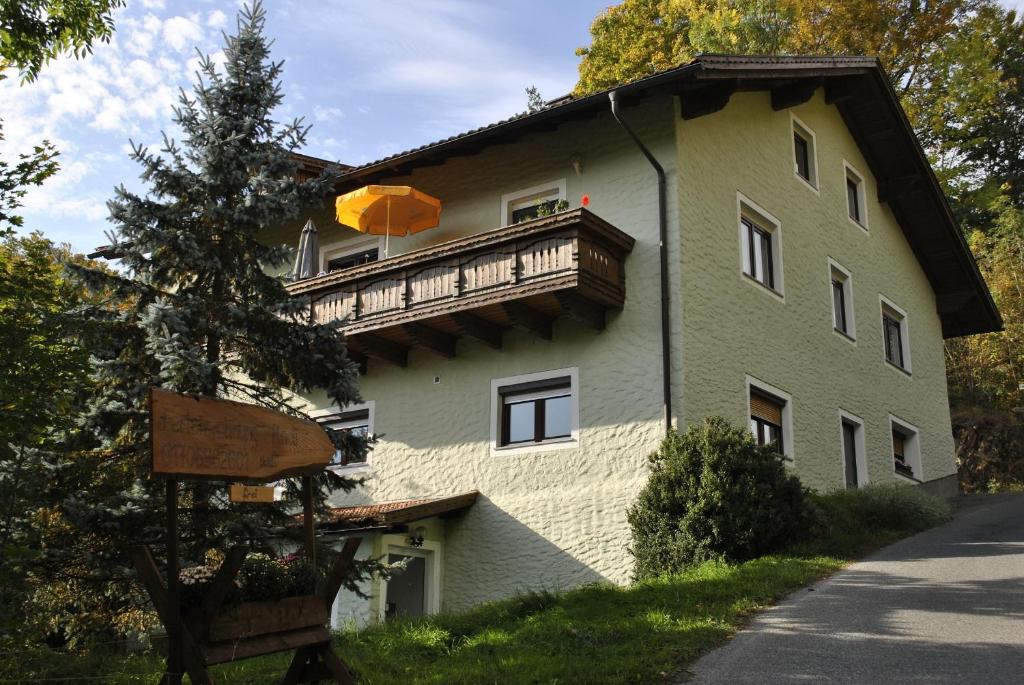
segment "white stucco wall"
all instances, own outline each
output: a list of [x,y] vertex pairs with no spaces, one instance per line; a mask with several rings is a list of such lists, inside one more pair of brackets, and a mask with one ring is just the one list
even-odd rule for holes
[[[841,487],[844,482],[839,413],[841,408],[863,419],[869,481],[886,483],[900,478],[893,473],[889,413],[919,427],[924,479],[931,480],[955,472],[941,332],[932,289],[887,205],[877,202],[875,180],[835,107],[825,105],[821,89],[811,101],[790,110],[772,111],[769,93],[737,93],[722,112],[689,121],[679,120],[678,157],[681,213],[685,390],[684,415],[691,422],[713,413],[744,423],[748,414],[744,377],[749,374],[792,395],[794,465],[803,482],[815,488]],[[785,300],[777,298],[741,275],[736,194],[741,193],[781,221]],[[908,313],[912,372],[911,376],[884,362],[879,293],[891,299]],[[852,273],[856,342],[833,332],[829,267],[830,256]],[[815,133],[820,193],[816,193],[794,174],[791,111]],[[847,216],[844,158],[865,178],[869,231],[857,227]]]
[[[597,332],[566,319],[556,322],[551,342],[516,329],[507,332],[500,352],[467,338],[459,339],[456,358],[446,359],[414,349],[405,369],[370,360],[369,373],[361,379],[363,398],[375,401],[375,432],[382,436],[372,456],[373,467],[366,485],[350,495],[337,497],[335,505],[449,495],[477,489],[482,495],[464,517],[446,522],[443,610],[454,610],[528,589],[561,589],[596,580],[627,581],[631,574],[625,511],[645,479],[646,458],[663,435],[661,419],[657,213],[655,174],[607,113],[594,120],[566,126],[556,132],[526,136],[514,145],[499,146],[388,182],[410,184],[443,200],[441,227],[407,239],[391,240],[392,254],[499,226],[501,195],[565,177],[568,201],[575,208],[584,194],[590,195],[589,209],[638,240],[626,263],[627,303],[621,313],[610,313],[606,330]],[[579,368],[580,440],[577,448],[496,456],[490,454],[491,379],[569,367]],[[675,153],[672,102],[667,98],[628,110],[626,114],[672,172]],[[326,212],[317,219],[323,243],[352,231],[333,226]],[[327,406],[323,395],[310,398],[315,407]],[[582,163],[579,176],[571,165],[574,157]]]

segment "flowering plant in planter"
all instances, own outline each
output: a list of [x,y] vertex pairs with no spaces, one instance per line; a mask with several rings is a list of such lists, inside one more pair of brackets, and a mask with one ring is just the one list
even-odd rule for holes
[[[254,553],[247,556],[240,569],[238,575],[231,584],[222,606],[226,607],[245,602],[266,601],[314,594],[322,577],[322,573],[305,559],[297,555],[275,558],[263,553]],[[204,564],[183,568],[180,574],[182,608],[198,607],[215,577],[218,565]]]

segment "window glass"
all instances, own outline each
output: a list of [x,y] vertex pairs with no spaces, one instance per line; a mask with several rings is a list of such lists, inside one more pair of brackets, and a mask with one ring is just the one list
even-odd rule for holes
[[859,223],[862,223],[862,213],[860,205],[859,192],[859,183],[848,176],[846,181],[847,189],[848,208],[850,218]]
[[743,229],[744,267],[745,273],[768,287],[774,287],[772,244],[772,235],[745,218],[742,221]]
[[508,443],[515,443],[535,440],[535,409],[534,402],[528,401],[508,405],[507,418]]
[[832,285],[834,320],[835,329],[848,334],[848,329],[846,317],[846,310],[844,286],[843,281],[836,279],[832,279]]
[[511,216],[511,224],[515,224],[539,217],[539,211],[541,207],[545,207],[549,212],[553,212],[558,200],[552,198],[551,200],[535,201],[528,205],[512,209]]
[[350,268],[378,260],[378,248],[374,248],[366,250],[336,257],[328,259],[325,271],[330,272]]
[[543,438],[548,439],[562,437],[567,437],[571,435],[571,398],[568,394],[560,397],[547,398],[544,402],[545,428]]
[[369,431],[369,409],[363,409],[320,417],[315,419],[326,431],[336,445],[336,449],[331,465],[343,465],[357,463],[366,463],[366,453],[361,454],[350,445],[346,444],[349,437],[356,438],[367,438]]
[[888,315],[883,315],[883,327],[886,355],[886,359],[890,362],[902,368],[904,364],[902,345],[902,341],[901,322],[898,320]]
[[797,173],[807,181],[811,181],[810,158],[810,147],[808,141],[794,130],[794,148]]

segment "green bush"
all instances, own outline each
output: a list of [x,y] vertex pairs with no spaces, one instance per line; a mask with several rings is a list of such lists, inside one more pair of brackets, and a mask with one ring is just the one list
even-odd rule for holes
[[258,601],[275,599],[283,597],[291,585],[285,566],[268,555],[260,553],[249,554],[242,565],[239,574],[239,579],[245,601]]
[[635,560],[635,576],[640,579],[682,571],[685,567],[710,559],[741,561],[769,553],[806,537],[817,525],[816,508],[809,502],[807,491],[796,477],[787,472],[783,457],[774,448],[758,446],[747,430],[734,427],[720,417],[712,417],[680,434],[673,431],[663,441],[658,451],[649,458],[651,471],[648,482],[627,514],[634,540],[630,550]]
[[814,496],[814,501],[822,511],[828,526],[828,534],[835,536],[862,530],[893,531],[904,533],[914,533],[939,525],[950,519],[952,514],[950,504],[941,498],[929,494],[917,487],[893,484],[872,484],[859,489],[836,491]]

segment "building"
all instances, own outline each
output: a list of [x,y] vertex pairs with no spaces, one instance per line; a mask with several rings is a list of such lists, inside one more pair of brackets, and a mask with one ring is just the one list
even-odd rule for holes
[[[803,482],[816,489],[855,487],[870,482],[932,483],[955,473],[942,339],[1000,328],[1000,317],[880,64],[867,58],[705,56],[683,66],[592,96],[556,100],[543,109],[343,172],[338,192],[373,183],[412,185],[445,203],[439,228],[390,242],[392,256],[383,260],[380,241],[337,225],[329,208],[312,217],[320,229],[322,275],[292,284],[292,294],[308,298],[317,321],[340,321],[363,368],[363,406],[330,408],[322,395],[307,398],[329,429],[368,431],[381,437],[368,460],[337,467],[367,480],[358,490],[336,500],[335,519],[323,528],[363,536],[361,554],[410,559],[407,572],[390,583],[367,588],[371,601],[343,600],[335,607],[335,624],[467,607],[529,589],[561,589],[593,581],[626,582],[631,572],[625,511],[645,481],[647,459],[671,422],[681,427],[713,414],[750,426],[760,441],[776,441]],[[269,238],[294,241],[300,226],[288,226]],[[646,153],[664,169],[664,192]],[[538,217],[564,199],[569,210]]]

